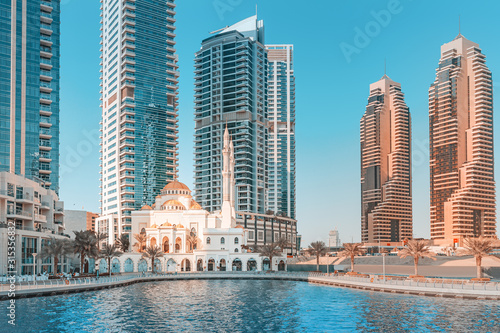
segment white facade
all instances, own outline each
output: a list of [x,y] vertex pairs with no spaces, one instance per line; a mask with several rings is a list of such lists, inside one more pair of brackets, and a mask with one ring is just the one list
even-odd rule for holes
[[334,228],[336,229],[330,231],[329,234],[329,240],[328,245],[330,248],[333,247],[340,247],[342,246],[337,228]]
[[[65,233],[64,216],[64,205],[53,190],[44,188],[41,184],[21,176],[6,172],[0,172],[0,243],[7,248],[7,243],[10,251],[0,250],[0,275],[11,273],[12,267],[7,267],[13,257],[16,263],[15,275],[33,274],[33,253],[40,253],[43,243],[53,237],[57,238],[70,239]],[[45,271],[52,272],[51,259],[42,260],[37,257],[35,274]],[[61,260],[60,271],[67,271],[67,261]]]
[[268,209],[279,215],[285,214],[291,218],[296,218],[295,191],[295,94],[295,79],[293,67],[293,45],[266,45],[268,56],[269,71],[268,80],[268,144],[269,180]]
[[[248,270],[260,270],[269,268],[269,260],[260,257],[258,253],[251,253],[247,247],[248,230],[241,226],[237,226],[234,207],[234,167],[233,146],[226,127],[224,137],[222,183],[223,191],[223,197],[222,210],[214,213],[203,210],[199,204],[192,198],[190,189],[184,184],[177,181],[169,182],[157,197],[155,203],[151,206],[146,205],[140,210],[132,212],[132,235],[145,234],[148,240],[143,247],[159,245],[165,254],[164,259],[157,262],[159,271]],[[134,271],[144,271],[146,266],[141,259],[141,248],[135,244],[134,249],[135,254],[127,254],[115,260],[116,264],[120,265],[119,271],[125,272],[125,265],[129,271],[133,267]],[[286,261],[284,257],[273,258],[273,269],[279,268],[284,270]],[[106,262],[102,262],[102,270],[106,272]],[[151,265],[148,261],[147,268]],[[132,244],[136,243],[133,238]]]

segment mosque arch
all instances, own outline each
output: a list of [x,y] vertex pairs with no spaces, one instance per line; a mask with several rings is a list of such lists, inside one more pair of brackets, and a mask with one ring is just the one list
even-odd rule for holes
[[232,263],[232,271],[242,271],[242,262],[239,258],[235,258]]

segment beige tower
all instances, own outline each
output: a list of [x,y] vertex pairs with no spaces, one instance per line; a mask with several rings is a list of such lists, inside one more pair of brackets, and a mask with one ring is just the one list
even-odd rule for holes
[[370,94],[365,113],[360,123],[361,159],[362,214],[361,218],[362,230],[362,241],[371,243],[382,242],[399,242],[412,237],[412,202],[411,179],[411,156],[410,152],[411,144],[411,120],[409,110],[404,101],[404,95],[401,91],[401,85],[385,75],[379,81],[370,85]]
[[491,73],[485,63],[485,56],[477,44],[468,40],[459,34],[455,39],[441,47],[441,58],[436,73],[436,78],[429,90],[430,177],[430,213],[431,237],[437,244],[448,244],[457,243],[461,245],[464,237],[495,236],[496,232],[495,209],[495,185],[493,171],[493,113]]

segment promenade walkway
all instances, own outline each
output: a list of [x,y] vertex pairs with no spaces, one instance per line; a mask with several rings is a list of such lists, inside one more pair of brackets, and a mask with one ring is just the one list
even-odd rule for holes
[[88,278],[65,280],[53,280],[17,283],[14,285],[0,284],[0,300],[6,300],[12,298],[19,298],[56,295],[119,287],[136,283],[173,280],[226,279],[284,280],[301,281],[339,287],[346,287],[369,291],[397,293],[425,296],[464,298],[475,299],[500,300],[500,283],[496,282],[477,283],[466,280],[436,279],[397,279],[388,277],[384,280],[381,276],[373,275],[369,277],[341,276],[336,276],[319,273],[295,272],[186,272],[174,274],[144,274],[134,273],[96,279]]

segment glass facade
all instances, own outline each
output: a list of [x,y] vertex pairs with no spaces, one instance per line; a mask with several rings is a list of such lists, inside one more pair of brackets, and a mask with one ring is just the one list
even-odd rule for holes
[[295,80],[293,68],[293,45],[267,45],[269,68],[268,87],[269,112],[268,122],[269,132],[268,149],[269,171],[269,188],[268,209],[275,214],[287,216],[294,219],[296,215],[295,208]]
[[[204,40],[200,49],[195,56],[195,169],[194,173],[195,199],[207,211],[216,211],[222,208],[222,160],[223,135],[226,125],[234,145],[236,191],[235,189],[236,210],[262,213],[266,212],[268,174],[267,155],[267,55],[263,42],[263,23],[254,16],[225,29],[218,34]],[[251,30],[242,29],[251,26]]]
[[0,171],[8,171],[40,181],[44,187],[59,191],[59,75],[60,39],[60,0],[19,0],[0,3],[0,32],[2,36],[0,42]]
[[142,1],[124,0],[102,0],[102,72],[101,83],[102,87],[101,196],[101,215],[114,214],[118,216],[118,223],[114,237],[131,232],[131,212],[145,205],[153,205],[156,196],[165,185],[176,177],[177,169],[178,130],[177,121],[177,98],[178,70],[175,43],[175,6],[174,1],[146,0]]

